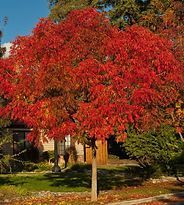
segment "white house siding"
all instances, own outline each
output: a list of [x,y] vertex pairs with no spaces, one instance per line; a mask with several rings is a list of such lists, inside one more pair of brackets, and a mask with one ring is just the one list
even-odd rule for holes
[[75,146],[77,153],[77,161],[80,162],[84,162],[84,145],[83,145],[80,143],[75,142]]
[[53,151],[54,149],[54,140],[49,140],[48,142],[43,144],[43,152],[46,151]]
[[[80,162],[84,162],[84,146],[82,144],[75,142],[75,148],[77,152],[77,161]],[[54,151],[54,140],[50,140],[49,142],[43,144],[43,152],[48,151]],[[63,158],[62,154],[63,156],[63,151],[61,154],[61,145],[62,147],[61,143],[58,143],[58,151],[61,156],[60,157],[60,163],[63,163],[64,162]]]

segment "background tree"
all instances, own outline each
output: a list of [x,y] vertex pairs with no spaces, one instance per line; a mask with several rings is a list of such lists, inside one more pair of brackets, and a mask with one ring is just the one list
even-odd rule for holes
[[50,10],[51,8],[50,16],[53,20],[58,21],[62,20],[63,19],[67,16],[70,11],[84,8],[89,7],[93,7],[103,12],[105,12],[108,17],[110,17],[111,21],[121,27],[127,24],[131,24],[135,22],[139,17],[141,12],[145,9],[148,3],[147,1],[121,0],[116,1],[112,0],[104,0],[100,1],[96,0],[79,0],[75,1],[71,0],[64,1],[66,0],[49,0]]
[[82,9],[91,6],[96,6],[97,2],[96,0],[66,0],[68,1],[62,0],[49,0],[49,6],[51,11],[50,14],[50,18],[57,22],[63,20],[61,19],[65,19],[69,12],[71,12],[73,10]]
[[121,28],[128,24],[131,25],[137,23],[145,26],[149,28],[154,31],[161,27],[164,23],[169,24],[168,18],[172,22],[174,16],[174,21],[178,21],[178,17],[180,20],[180,24],[182,24],[183,14],[183,1],[181,0],[174,1],[174,0],[127,0],[101,0],[103,1],[95,0],[79,0],[75,1],[71,0],[49,0],[50,9],[51,9],[50,13],[50,17],[55,21],[59,21],[65,18],[69,12],[73,10],[85,8],[90,6],[95,8],[101,11],[106,13],[106,14],[110,19],[112,23],[117,25]]
[[132,26],[124,31],[120,30],[116,27],[111,26],[107,18],[93,9],[87,9],[71,12],[65,20],[59,23],[55,23],[43,18],[33,31],[32,35],[25,37],[20,37],[15,41],[10,58],[12,69],[15,73],[13,78],[7,78],[11,83],[10,89],[7,97],[10,101],[6,107],[1,112],[3,115],[8,113],[12,120],[18,119],[34,129],[28,137],[39,145],[45,137],[61,140],[67,135],[76,136],[79,141],[88,140],[93,152],[92,187],[92,200],[97,200],[96,142],[97,138],[103,141],[111,135],[115,135],[117,140],[122,140],[126,139],[128,126],[132,125],[140,131],[159,126],[161,122],[166,123],[166,108],[175,106],[175,102],[178,100],[180,87],[183,83],[182,72],[181,66],[172,53],[170,42],[163,39],[144,28],[136,26]]

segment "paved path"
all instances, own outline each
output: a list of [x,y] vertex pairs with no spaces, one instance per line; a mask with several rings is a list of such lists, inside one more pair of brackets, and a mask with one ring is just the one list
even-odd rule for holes
[[[184,192],[181,192],[177,193],[165,194],[161,195],[152,197],[140,199],[132,200],[124,201],[120,202],[110,203],[107,205],[137,205],[139,204],[151,202],[164,199],[168,199],[173,196],[184,196]],[[172,204],[179,205],[184,205],[184,200],[183,202],[178,202]]]

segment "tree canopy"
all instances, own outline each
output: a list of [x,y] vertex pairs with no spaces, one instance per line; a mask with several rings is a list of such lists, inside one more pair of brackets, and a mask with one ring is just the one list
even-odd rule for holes
[[[1,70],[0,95],[5,97],[8,102],[5,107],[0,107],[0,116],[4,116],[9,117],[13,120],[20,120],[33,129],[28,138],[38,145],[46,138],[58,140],[63,140],[65,136],[69,134],[78,137],[78,141],[82,139],[90,139],[93,155],[92,178],[97,176],[95,159],[96,153],[95,139],[105,140],[111,135],[115,135],[117,140],[124,140],[127,136],[127,130],[130,125],[141,131],[158,126],[162,123],[171,123],[170,115],[166,112],[168,108],[175,108],[175,104],[181,98],[180,94],[183,84],[183,72],[181,64],[175,57],[172,52],[172,43],[142,27],[135,25],[122,30],[117,27],[111,25],[108,18],[105,18],[102,14],[91,8],[81,10],[76,10],[70,13],[63,21],[56,23],[47,19],[42,19],[37,25],[30,36],[20,37],[13,43],[11,55],[8,59],[0,61]],[[92,180],[92,200],[97,200],[97,189],[96,180]]]
[[143,27],[135,26],[128,28],[124,31],[110,25],[109,21],[103,15],[92,9],[84,9],[86,10],[73,11],[65,20],[58,24],[43,18],[33,31],[32,35],[18,38],[14,43],[10,59],[11,63],[11,72],[6,72],[6,78],[1,73],[2,79],[1,88],[6,94],[6,81],[11,82],[7,87],[10,101],[6,109],[1,110],[1,113],[10,113],[11,118],[15,120],[19,119],[34,129],[30,139],[39,141],[40,130],[50,138],[61,139],[68,134],[76,133],[80,136],[86,135],[96,139],[106,139],[111,133],[121,138],[126,138],[126,129],[129,124],[133,124],[137,128],[144,130],[152,126],[158,126],[161,122],[166,120],[166,108],[174,106],[180,96],[179,92],[183,83],[181,66],[172,53],[171,48],[171,43],[159,37]]

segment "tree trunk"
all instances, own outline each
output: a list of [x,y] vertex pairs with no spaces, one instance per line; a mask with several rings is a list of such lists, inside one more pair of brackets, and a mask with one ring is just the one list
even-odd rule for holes
[[95,140],[93,140],[92,143],[92,184],[91,197],[91,201],[97,201],[97,168],[96,153],[96,147]]

